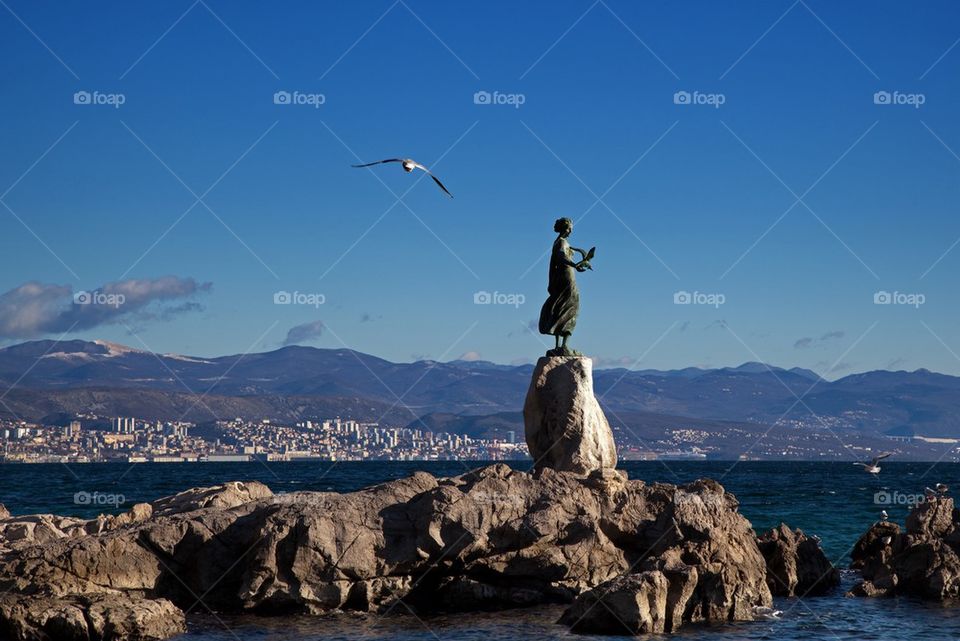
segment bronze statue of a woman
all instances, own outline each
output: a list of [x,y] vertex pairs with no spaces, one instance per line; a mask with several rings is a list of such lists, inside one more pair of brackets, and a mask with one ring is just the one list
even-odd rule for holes
[[[573,221],[566,217],[555,220],[554,231],[559,234],[553,245],[549,268],[548,297],[541,310],[539,321],[539,333],[555,336],[555,348],[547,352],[547,356],[578,356],[582,354],[567,347],[567,340],[574,330],[579,312],[579,293],[576,282],[574,270],[581,272],[591,268],[590,261],[595,253],[595,247],[587,251],[570,246],[567,240],[573,229]],[[579,252],[581,261],[573,261],[574,252]]]

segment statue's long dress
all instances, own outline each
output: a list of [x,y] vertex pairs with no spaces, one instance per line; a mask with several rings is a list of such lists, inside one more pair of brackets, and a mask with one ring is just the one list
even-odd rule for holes
[[570,264],[573,255],[566,238],[559,238],[554,242],[549,269],[548,298],[542,307],[539,320],[539,330],[540,334],[570,336],[574,330],[579,310],[579,293],[575,278],[575,270]]

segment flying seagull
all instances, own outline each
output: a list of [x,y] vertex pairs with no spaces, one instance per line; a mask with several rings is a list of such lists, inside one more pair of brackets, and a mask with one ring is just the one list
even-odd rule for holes
[[873,458],[870,463],[860,462],[856,462],[853,464],[862,466],[866,472],[873,474],[878,474],[882,468],[878,465],[879,461],[892,455],[894,452],[887,452],[878,455]]
[[942,496],[947,494],[949,490],[948,486],[942,483],[936,483],[938,484],[935,486],[936,492]]
[[406,158],[392,158],[369,163],[350,166],[357,168],[371,167],[375,165],[396,162],[401,163],[405,172],[409,173],[416,169],[420,169],[427,173],[444,193],[453,198],[452,194],[446,188],[437,177],[433,175],[428,168],[412,159]]

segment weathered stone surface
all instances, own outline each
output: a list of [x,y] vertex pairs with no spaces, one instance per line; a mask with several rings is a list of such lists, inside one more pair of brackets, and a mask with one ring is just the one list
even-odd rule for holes
[[146,599],[124,594],[91,596],[52,597],[34,596],[23,598],[12,595],[0,596],[0,636],[11,641],[110,641],[124,639],[143,641],[165,639],[186,631],[185,618],[181,610],[165,599]]
[[39,515],[10,516],[0,521],[0,554],[10,549],[17,549],[50,542],[61,538],[82,536],[86,534],[85,528],[88,522],[82,519],[46,514]]
[[562,615],[560,622],[569,626],[573,632],[618,635],[630,635],[670,631],[667,626],[667,596],[670,585],[665,575],[657,570],[625,575],[604,583],[580,596]]
[[523,412],[527,445],[537,468],[547,467],[558,470],[584,473],[603,468],[615,468],[617,461],[617,453],[610,426],[593,392],[592,360],[584,357],[542,357],[537,362],[526,398]]
[[255,482],[230,482],[222,485],[205,488],[195,488],[155,501],[151,504],[152,510],[158,515],[162,515],[187,512],[208,507],[226,509],[242,505],[248,502],[273,496],[272,492],[264,483]]
[[766,561],[768,585],[774,596],[803,596],[824,594],[839,585],[840,575],[823,553],[817,541],[807,536],[800,530],[792,530],[782,522],[779,527],[772,529],[759,537],[758,541],[760,550]]
[[650,570],[618,577],[582,594],[562,615],[560,622],[570,626],[571,630],[578,633],[607,634],[615,635],[671,632],[680,628],[684,622],[694,620],[686,612],[697,609],[693,599],[698,583],[698,572],[694,566],[678,565],[669,570]]
[[851,568],[861,570],[863,580],[850,591],[851,596],[885,596],[904,594],[929,599],[960,599],[960,514],[954,507],[953,498],[933,496],[913,508],[906,521],[906,529],[903,533],[897,524],[884,522],[875,523],[858,541],[851,554]]
[[[586,475],[543,469],[531,474],[496,465],[444,480],[423,473],[349,494],[301,492],[275,496],[261,484],[235,484],[189,491],[113,518],[111,528],[88,527],[92,520],[70,528],[71,535],[31,540],[15,550],[0,538],[0,592],[8,592],[0,609],[0,629],[16,630],[15,639],[37,639],[48,624],[78,631],[110,625],[116,639],[168,634],[154,622],[171,608],[202,607],[224,612],[321,613],[337,610],[380,612],[415,610],[422,613],[516,607],[549,602],[570,603],[579,595],[611,580],[611,599],[616,595],[634,630],[675,630],[688,621],[752,620],[754,607],[771,605],[765,564],[749,523],[738,512],[736,499],[715,482],[703,480],[683,486],[628,480],[624,473],[606,469]],[[122,608],[121,598],[138,599],[133,613]],[[635,568],[642,577],[616,579]],[[183,617],[169,616],[178,628]],[[32,517],[36,523],[56,517]],[[572,608],[583,607],[585,595]],[[588,616],[579,625],[592,625]]]
[[679,488],[657,484],[652,488],[673,493],[667,508],[642,532],[648,552],[639,562],[632,565],[636,573],[618,577],[580,595],[560,619],[576,632],[614,634],[676,631],[683,623],[700,622],[750,621],[754,619],[754,608],[769,606],[773,601],[766,582],[766,566],[749,523],[736,513],[737,501],[714,481],[702,480]]

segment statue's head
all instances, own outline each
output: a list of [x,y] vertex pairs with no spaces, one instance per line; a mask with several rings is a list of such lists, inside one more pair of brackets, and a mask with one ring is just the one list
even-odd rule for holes
[[573,221],[569,218],[564,217],[556,220],[554,226],[554,231],[563,237],[568,237],[571,233],[573,229]]

